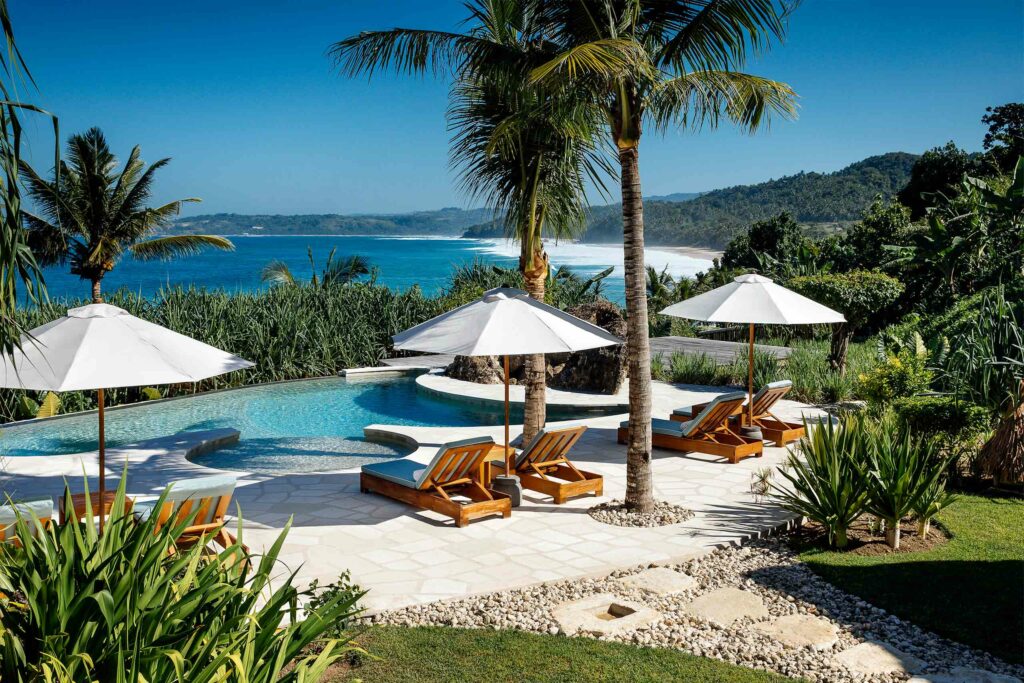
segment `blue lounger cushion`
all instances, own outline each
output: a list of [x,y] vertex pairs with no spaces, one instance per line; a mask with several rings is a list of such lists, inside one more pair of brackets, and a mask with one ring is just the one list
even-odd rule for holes
[[410,458],[401,458],[362,466],[361,471],[409,488],[418,489],[422,487],[428,478],[428,474],[436,467],[441,457],[452,448],[475,445],[492,445],[495,441],[490,437],[473,437],[442,444],[428,465]]
[[[661,434],[669,436],[682,436],[681,427],[683,423],[657,418],[652,418],[652,433]],[[628,429],[629,424],[628,420],[620,423],[620,428]]]

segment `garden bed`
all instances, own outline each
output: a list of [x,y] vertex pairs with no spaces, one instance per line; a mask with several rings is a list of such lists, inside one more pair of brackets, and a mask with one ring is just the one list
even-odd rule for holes
[[[923,538],[918,535],[916,523],[904,519],[901,523],[901,534],[900,549],[894,550],[886,544],[884,534],[873,528],[866,515],[857,520],[848,530],[848,544],[846,548],[835,551],[845,554],[867,556],[912,553],[930,550],[948,542],[950,536],[940,524],[933,523],[927,537]],[[820,550],[831,550],[827,533],[824,528],[815,523],[807,523],[791,535],[790,540],[793,547],[799,551]]]

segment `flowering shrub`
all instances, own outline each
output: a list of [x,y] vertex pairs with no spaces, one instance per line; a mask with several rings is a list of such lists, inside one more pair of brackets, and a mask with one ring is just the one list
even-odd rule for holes
[[897,399],[913,396],[929,389],[934,374],[927,366],[928,355],[916,352],[910,349],[905,349],[896,354],[890,354],[871,371],[859,374],[860,392],[868,401],[877,405],[887,404]]

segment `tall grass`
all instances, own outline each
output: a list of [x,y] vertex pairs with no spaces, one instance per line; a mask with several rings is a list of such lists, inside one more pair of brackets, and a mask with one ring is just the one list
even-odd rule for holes
[[[107,298],[108,302],[126,309],[132,314],[243,357],[255,363],[255,367],[193,384],[158,388],[164,396],[273,381],[333,375],[345,367],[376,365],[387,353],[391,335],[443,312],[445,303],[441,298],[426,298],[418,288],[399,293],[382,286],[355,284],[332,287],[281,287],[262,292],[240,293],[177,288],[163,291],[151,300],[121,291]],[[62,316],[69,307],[84,305],[86,301],[62,301],[19,311],[19,318],[28,329]],[[0,390],[0,418],[5,421],[27,417],[17,404],[25,393],[38,401],[40,393]],[[94,407],[93,393],[68,392],[60,395],[64,412]],[[111,390],[107,400],[112,404],[141,400],[140,388]]]
[[[777,380],[790,379],[794,387],[786,398],[815,404],[835,402],[858,398],[857,376],[875,366],[875,347],[870,341],[850,344],[847,370],[844,376],[831,370],[828,361],[829,343],[825,340],[792,340],[793,354],[782,362],[770,353],[755,351],[754,378],[755,389]],[[691,355],[675,353],[668,357],[658,356],[652,361],[652,375],[657,379],[674,383],[719,386],[746,386],[748,379],[748,359],[745,353],[738,354],[731,364],[718,365],[714,359],[706,354]]]

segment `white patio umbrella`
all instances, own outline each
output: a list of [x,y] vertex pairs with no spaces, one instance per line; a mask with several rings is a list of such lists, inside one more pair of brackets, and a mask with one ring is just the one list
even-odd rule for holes
[[[840,313],[776,284],[769,278],[755,274],[745,274],[735,278],[733,282],[665,308],[660,313],[677,317],[710,322],[749,324],[748,396],[753,397],[754,337],[754,324],[781,324],[786,325],[845,322],[845,317]],[[753,401],[748,399],[748,409],[752,424]]]
[[[67,311],[66,316],[31,330],[21,338],[21,350],[0,359],[0,387],[45,391],[96,390],[98,403],[99,489],[101,501],[105,490],[104,389],[111,388],[192,382],[254,366],[251,362],[176,332],[133,316],[123,309],[107,304],[92,304]],[[103,519],[103,506],[100,502],[101,526]]]
[[395,349],[467,356],[504,356],[506,472],[511,473],[512,458],[507,449],[509,441],[509,356],[580,351],[623,343],[620,339],[601,328],[529,297],[525,291],[511,288],[497,288],[484,293],[483,297],[418,325],[393,337]]

